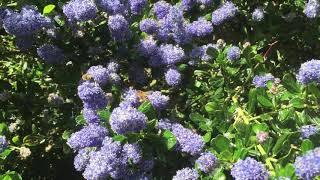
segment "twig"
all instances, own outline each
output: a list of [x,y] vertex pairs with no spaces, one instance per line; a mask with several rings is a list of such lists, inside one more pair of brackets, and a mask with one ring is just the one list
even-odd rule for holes
[[272,47],[279,42],[277,41],[274,42],[270,44],[269,43],[269,48],[267,50],[264,54],[263,56],[265,60],[266,58],[270,52]]

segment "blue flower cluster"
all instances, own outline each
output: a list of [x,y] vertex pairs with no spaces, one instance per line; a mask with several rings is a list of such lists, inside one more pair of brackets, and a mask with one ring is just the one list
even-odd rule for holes
[[212,21],[213,25],[220,25],[226,21],[236,16],[236,15],[238,11],[237,7],[232,3],[233,2],[228,1],[219,8],[212,13]]
[[84,103],[84,107],[86,108],[95,110],[104,108],[107,104],[108,102],[107,98],[105,94],[99,85],[93,82],[87,81],[83,82],[78,86],[78,95],[83,102]]
[[231,174],[235,180],[253,179],[256,180],[266,180],[269,178],[269,174],[267,170],[263,164],[250,157],[245,158],[247,159],[237,161],[233,166],[231,170]]
[[1,153],[7,148],[8,144],[5,136],[0,136],[0,153]]
[[72,22],[81,21],[87,21],[96,17],[98,9],[93,0],[72,0],[63,6],[63,12],[68,19],[68,20]]
[[112,84],[113,83],[118,83],[121,79],[119,75],[117,73],[119,67],[117,63],[113,62],[112,62],[108,64],[106,68],[100,65],[90,67],[87,72],[88,75],[92,76],[92,77],[96,83],[97,83],[101,86],[105,86],[108,83]]
[[65,56],[62,50],[56,46],[55,46],[51,44],[45,44],[37,48],[37,52],[38,56],[46,62],[46,63],[51,64],[58,64],[63,63],[66,57]]
[[151,103],[154,108],[159,111],[167,108],[169,100],[169,97],[164,95],[159,91],[153,91],[155,92],[150,92],[147,96],[148,99]]
[[264,18],[264,10],[260,7],[257,8],[253,11],[252,16],[253,21],[259,22],[263,20]]
[[320,175],[320,149],[319,147],[309,151],[304,155],[296,158],[294,165],[296,174],[300,179],[311,180],[315,177]]
[[188,167],[177,171],[175,176],[171,179],[174,180],[196,180],[200,177],[199,176],[198,172],[194,169],[188,168]]
[[233,46],[229,48],[227,54],[227,56],[228,60],[233,61],[240,59],[241,55],[241,50],[240,48],[236,46]]
[[38,32],[43,28],[52,26],[52,23],[50,19],[41,15],[34,6],[23,6],[20,12],[11,12],[7,11],[3,12],[4,16],[3,22],[3,26],[7,33],[17,36],[31,36]]
[[320,129],[317,126],[313,125],[306,125],[302,126],[299,130],[301,134],[301,138],[305,139],[318,133],[319,131],[320,133]]
[[318,17],[320,8],[320,4],[318,0],[308,0],[308,2],[306,4],[304,11],[305,15],[309,18],[314,18]]
[[123,41],[128,39],[131,35],[131,33],[129,29],[129,24],[128,22],[123,15],[116,14],[118,15],[113,15],[109,17],[108,22],[109,29],[111,33],[111,36],[115,39],[113,40],[119,41]]
[[275,79],[273,75],[271,74],[267,74],[263,75],[257,75],[254,77],[252,82],[255,86],[255,87],[259,88],[257,87],[265,87],[267,86],[267,82],[270,81],[274,81]]
[[210,152],[205,152],[207,153],[202,153],[200,157],[196,160],[196,164],[199,169],[203,172],[208,173],[214,170],[218,165],[218,160],[216,156]]
[[308,84],[313,82],[318,83],[320,83],[320,60],[313,60],[315,59],[308,61],[302,64],[296,77],[299,83],[300,82],[302,84]]

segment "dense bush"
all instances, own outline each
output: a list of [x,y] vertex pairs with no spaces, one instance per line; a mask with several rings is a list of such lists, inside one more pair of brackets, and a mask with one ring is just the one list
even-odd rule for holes
[[77,0],[53,2],[47,1],[16,1],[0,2],[0,33],[1,37],[0,56],[0,105],[1,112],[0,123],[1,178],[16,179],[26,178],[75,179],[173,179],[177,180],[188,179],[316,179],[320,174],[320,116],[320,89],[319,30],[319,0],[254,1],[234,0],[230,1],[204,0],[158,1],[134,0]]

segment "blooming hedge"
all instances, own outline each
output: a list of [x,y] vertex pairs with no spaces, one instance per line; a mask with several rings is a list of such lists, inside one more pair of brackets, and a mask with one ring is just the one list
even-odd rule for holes
[[318,0],[286,0],[281,2],[232,0],[228,1],[206,0],[157,1],[137,0],[72,0],[55,2],[21,1],[0,3],[1,66],[0,125],[1,178],[22,179],[38,178],[131,179],[172,179],[176,180],[215,179],[234,179],[239,180],[262,179],[315,179],[320,177],[320,119],[319,115],[320,83],[319,37],[318,28],[320,4]]

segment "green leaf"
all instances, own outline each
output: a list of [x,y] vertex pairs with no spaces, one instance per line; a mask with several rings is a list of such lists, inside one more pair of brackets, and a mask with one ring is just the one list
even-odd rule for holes
[[289,138],[291,134],[290,133],[286,133],[286,134],[281,135],[278,139],[272,150],[273,154],[276,155],[281,151],[281,149],[285,143]]
[[259,103],[260,104],[264,107],[268,107],[269,108],[273,107],[273,102],[272,104],[271,100],[264,96],[260,95],[258,95],[257,99]]
[[210,133],[212,132],[207,132],[203,137],[204,142],[206,143],[210,142],[212,134]]
[[189,117],[191,120],[192,121],[195,123],[204,122],[202,121],[206,121],[208,120],[201,115],[202,114],[196,113],[191,113],[189,116]]
[[205,110],[210,113],[215,111],[217,109],[218,105],[216,102],[210,102],[205,105]]
[[7,156],[11,154],[12,150],[10,149],[6,149],[1,153],[0,154],[0,158],[2,159],[6,159]]
[[65,130],[62,135],[62,138],[65,140],[69,139],[69,138],[71,135],[70,131]]
[[139,106],[138,110],[146,115],[149,119],[153,119],[156,118],[157,113],[150,102],[148,101],[147,101],[143,103]]
[[220,152],[230,149],[230,140],[225,137],[221,135],[218,135],[217,137],[211,140],[211,144],[217,152]]
[[47,5],[46,5],[43,10],[43,14],[49,14],[55,9],[55,5],[51,4]]
[[314,145],[312,141],[308,139],[307,139],[303,141],[301,145],[301,150],[304,154],[305,153],[308,151],[313,149],[314,147]]
[[75,119],[77,125],[85,125],[86,124],[86,120],[85,120],[83,115],[78,115]]
[[291,77],[293,76],[289,74],[288,74],[284,75],[284,76],[282,80],[282,83],[287,90],[292,93],[299,93],[300,91],[299,85],[297,83],[295,79],[296,78]]
[[115,135],[117,136],[113,136],[112,139],[115,141],[123,142],[124,141],[128,138],[122,135]]
[[170,150],[175,146],[177,141],[175,136],[174,135],[171,131],[166,130],[166,132],[165,130],[162,136],[164,142],[168,150]]
[[288,178],[294,177],[295,173],[295,169],[294,166],[290,163],[288,164],[283,168],[282,167],[279,171],[279,175],[277,176],[286,177],[290,177]]
[[7,125],[4,123],[0,123],[0,134],[4,134],[8,129]]
[[280,121],[284,121],[288,119],[293,115],[294,111],[294,109],[292,108],[286,108],[288,109],[283,109],[279,111],[278,118]]
[[14,171],[8,171],[10,172],[6,172],[4,175],[0,176],[1,179],[4,180],[22,180],[22,179],[21,175]]
[[12,138],[12,142],[15,144],[18,144],[20,141],[20,139],[18,135],[17,135]]
[[212,47],[208,47],[206,51],[206,55],[207,54],[213,58],[211,59],[216,59],[219,53],[218,50]]
[[259,124],[254,124],[252,128],[253,131],[257,134],[259,132],[268,132],[269,128],[267,124],[263,123]]
[[247,105],[248,111],[248,112],[253,113],[255,110],[258,102],[257,99],[257,93],[256,89],[251,89],[249,93],[249,100]]
[[111,113],[109,109],[104,110],[98,111],[98,113],[99,117],[105,120],[106,121],[108,121],[110,117]]
[[43,143],[45,140],[45,136],[39,135],[28,135],[24,137],[23,140],[23,144],[26,146],[36,146]]
[[301,108],[299,109],[304,108],[304,100],[298,97],[294,98],[290,101],[290,103],[291,105],[296,108]]

